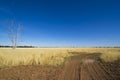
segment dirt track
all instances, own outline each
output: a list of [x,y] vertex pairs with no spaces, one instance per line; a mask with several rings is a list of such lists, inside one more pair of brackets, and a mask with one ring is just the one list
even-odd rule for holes
[[[110,64],[102,63],[98,61],[97,61],[99,54],[80,54],[82,55],[77,55],[72,57],[70,61],[67,62],[62,66],[55,67],[51,66],[34,66],[36,65],[28,66],[19,66],[6,68],[0,69],[0,80],[120,80],[120,70],[119,72],[120,68],[119,62],[117,62],[112,65],[111,66],[111,62]],[[114,70],[118,70],[119,71],[114,71]],[[116,65],[118,66],[115,66]]]
[[86,56],[85,54],[84,57],[86,59],[81,60],[79,60],[83,58],[79,58],[77,57],[81,57],[82,56],[78,56],[76,57],[78,58],[73,58],[70,62],[66,64],[63,70],[63,72],[61,77],[62,78],[58,80],[116,80],[114,79],[113,79],[112,75],[109,73],[107,71],[101,63],[96,61],[95,59],[94,61],[94,55],[92,59],[92,55]]

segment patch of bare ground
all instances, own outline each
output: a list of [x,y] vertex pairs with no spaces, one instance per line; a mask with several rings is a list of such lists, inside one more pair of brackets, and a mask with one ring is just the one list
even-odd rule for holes
[[[85,64],[84,63],[81,67],[81,79],[79,80],[114,80],[112,76],[110,76],[112,75],[108,73],[106,69],[103,69],[103,65],[102,67],[101,63],[96,62],[92,63],[94,62],[90,63],[92,62]],[[88,74],[85,74],[86,73]]]
[[120,60],[117,60],[119,61],[105,63],[102,64],[112,76],[115,80],[120,80]]
[[60,74],[62,70],[61,71],[61,67],[57,67],[49,66],[45,67],[47,66],[37,66],[33,65],[31,66],[20,66],[5,68],[0,70],[0,80],[57,80],[58,79],[58,75]]

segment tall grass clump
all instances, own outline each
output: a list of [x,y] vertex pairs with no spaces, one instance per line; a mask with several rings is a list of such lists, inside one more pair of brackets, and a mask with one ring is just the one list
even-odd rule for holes
[[101,58],[103,61],[107,62],[111,62],[115,61],[120,60],[120,52],[118,51],[109,51],[105,53],[102,53]]

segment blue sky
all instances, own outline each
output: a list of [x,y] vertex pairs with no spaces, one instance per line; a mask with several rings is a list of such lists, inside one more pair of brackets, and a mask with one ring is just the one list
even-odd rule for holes
[[22,26],[22,31],[21,35],[19,39],[18,45],[32,45],[36,46],[57,47],[82,47],[103,46],[120,46],[120,1],[118,0],[0,0],[0,45],[12,45],[8,36],[8,29],[12,20],[16,20],[16,24],[21,24]]

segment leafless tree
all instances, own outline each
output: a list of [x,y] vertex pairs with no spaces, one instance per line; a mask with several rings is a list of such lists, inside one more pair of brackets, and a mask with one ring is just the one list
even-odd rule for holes
[[21,25],[20,24],[18,25],[15,24],[15,21],[12,21],[10,28],[10,30],[9,34],[12,45],[12,48],[15,49],[17,45],[18,41],[21,31]]

